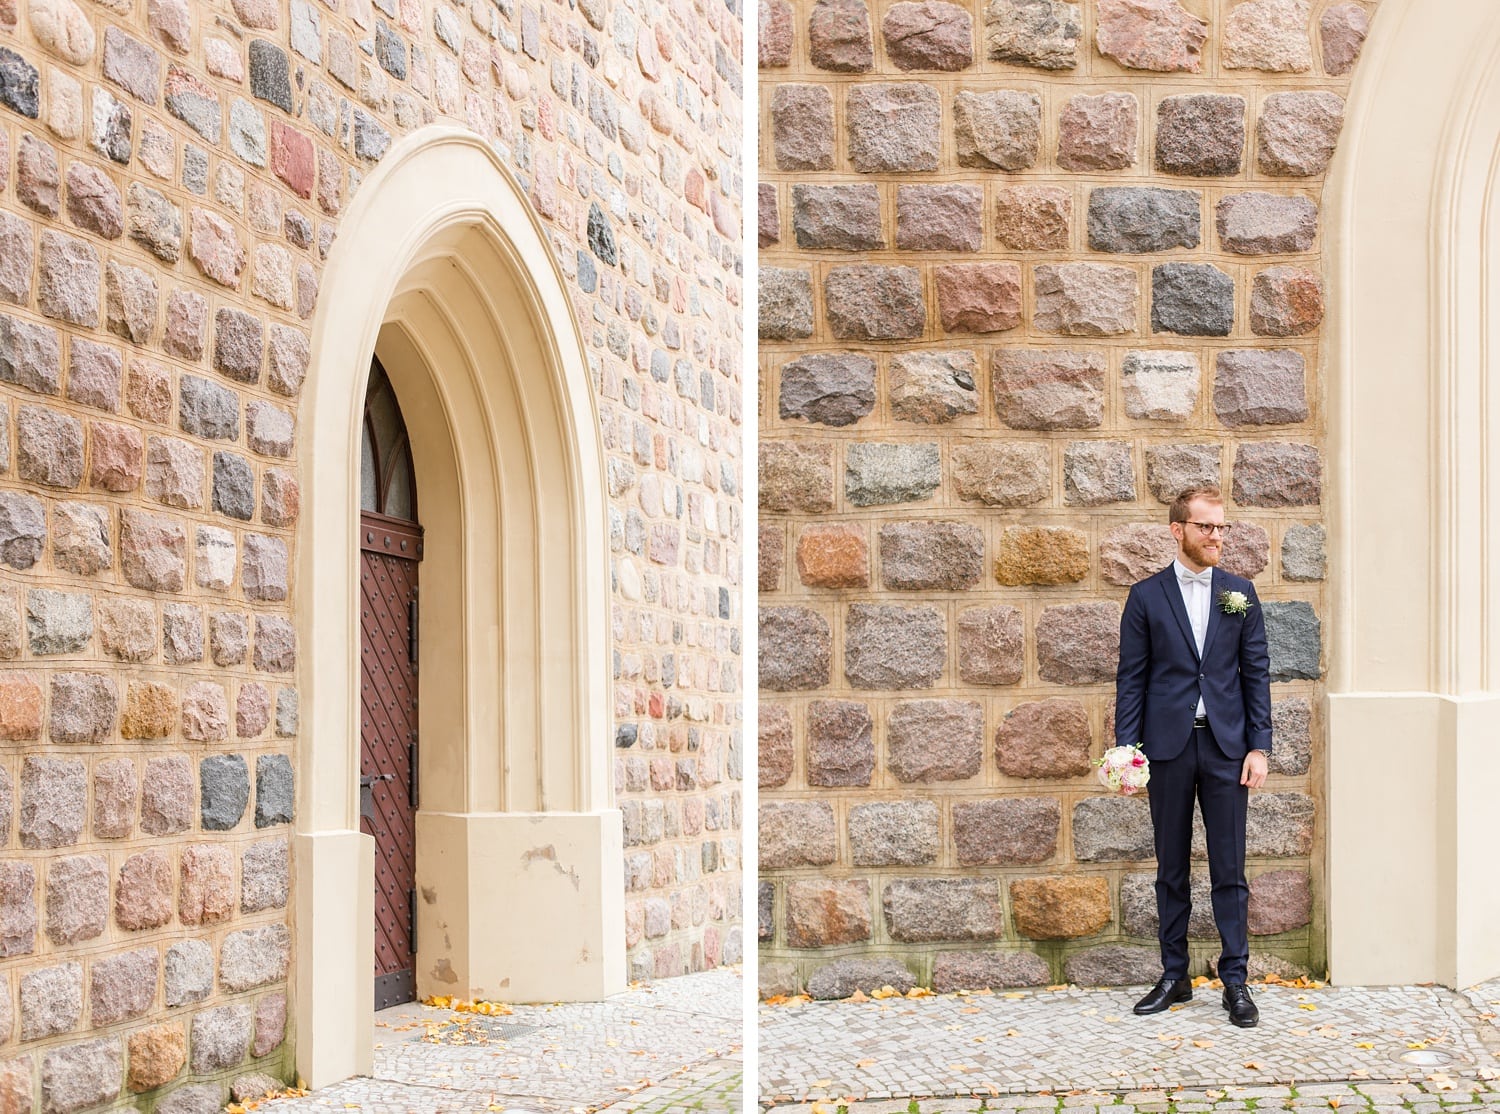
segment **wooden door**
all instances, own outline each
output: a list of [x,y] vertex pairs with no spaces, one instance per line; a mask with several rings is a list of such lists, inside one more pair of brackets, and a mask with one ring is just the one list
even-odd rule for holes
[[375,839],[375,1006],[376,1010],[415,999],[415,814],[417,802],[417,574],[421,551],[421,528],[417,524],[366,512],[361,515],[362,671],[361,829]]

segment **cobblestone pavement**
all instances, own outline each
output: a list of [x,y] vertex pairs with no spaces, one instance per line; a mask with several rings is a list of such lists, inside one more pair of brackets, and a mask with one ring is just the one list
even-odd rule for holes
[[742,976],[737,967],[639,985],[602,1002],[513,1007],[511,1015],[491,1017],[414,1005],[398,1007],[376,1015],[374,1075],[345,1081],[302,1098],[274,1100],[257,1109],[284,1114],[356,1109],[370,1114],[461,1114],[502,1110],[512,1114],[575,1114],[606,1109],[677,1114],[688,1111],[737,1112],[741,1109]]
[[759,1007],[759,1102],[781,1114],[896,1114],[967,1114],[972,1111],[1069,1110],[1107,1106],[1110,1114],[1223,1110],[1500,1111],[1500,986],[1500,979],[1457,994],[1438,987],[1254,987],[1262,1022],[1252,1030],[1229,1025],[1216,988],[1199,987],[1193,1000],[1158,1016],[1136,1017],[1130,1009],[1144,988],[1093,990],[1075,988],[855,1002],[792,1003]]

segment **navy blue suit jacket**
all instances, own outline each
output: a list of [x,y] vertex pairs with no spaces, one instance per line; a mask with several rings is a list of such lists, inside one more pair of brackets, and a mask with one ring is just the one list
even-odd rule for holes
[[[1252,748],[1270,752],[1272,739],[1268,649],[1262,608],[1250,581],[1214,568],[1209,617],[1201,662],[1173,564],[1131,587],[1122,615],[1115,713],[1115,738],[1120,745],[1139,745],[1150,760],[1169,760],[1182,752],[1190,737],[1200,692],[1215,739],[1227,758],[1242,759]],[[1245,615],[1225,614],[1219,600],[1224,591],[1243,592],[1251,604]]]

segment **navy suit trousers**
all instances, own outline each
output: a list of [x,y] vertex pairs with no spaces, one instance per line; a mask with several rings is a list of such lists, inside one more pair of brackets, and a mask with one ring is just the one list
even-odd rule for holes
[[1248,789],[1240,784],[1243,761],[1226,757],[1208,727],[1194,729],[1188,745],[1172,760],[1152,760],[1147,791],[1154,830],[1158,871],[1155,889],[1160,922],[1159,935],[1164,978],[1179,979],[1188,976],[1187,930],[1191,911],[1190,883],[1193,804],[1197,797],[1206,828],[1214,919],[1223,943],[1218,972],[1224,983],[1246,982],[1248,958],[1248,886],[1245,876],[1245,848]]

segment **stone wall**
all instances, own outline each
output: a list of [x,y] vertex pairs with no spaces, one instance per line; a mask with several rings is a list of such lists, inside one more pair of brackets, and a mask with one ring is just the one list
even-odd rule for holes
[[[1146,802],[1104,795],[1089,765],[1110,744],[1119,614],[1128,586],[1172,559],[1165,504],[1189,483],[1220,482],[1234,523],[1223,566],[1257,582],[1271,642],[1276,733],[1270,782],[1250,800],[1252,971],[1323,969],[1320,615],[1325,611],[1321,188],[1343,119],[1343,99],[1374,5],[1302,0],[992,0],[987,4],[872,0],[762,0],[760,7],[760,745],[763,990],[841,994],[861,983],[914,979],[934,987],[1147,981],[1156,976],[1154,866]],[[1201,847],[1192,926],[1196,974],[1217,954]]]
[[611,535],[615,557],[616,781],[626,818],[630,973],[661,977],[738,958],[740,433],[740,29],[733,3],[622,1],[426,0],[0,0],[0,660],[0,1108],[65,1111],[148,1102],[161,1111],[219,1110],[227,1081],[251,1070],[289,1077],[290,838],[299,745],[295,559],[301,466],[297,422],[321,271],[360,179],[401,135],[432,121],[458,122],[483,135],[525,184],[553,242],[588,344],[609,464]]

